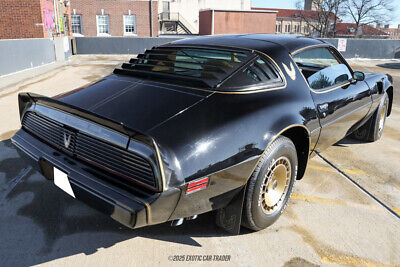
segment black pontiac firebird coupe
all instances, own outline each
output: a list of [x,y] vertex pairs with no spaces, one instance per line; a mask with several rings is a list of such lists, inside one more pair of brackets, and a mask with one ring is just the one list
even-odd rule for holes
[[25,155],[29,155],[47,178],[72,196],[105,213],[126,226],[134,228],[171,221],[176,225],[205,212],[216,211],[216,224],[233,233],[238,233],[241,225],[254,230],[260,230],[272,224],[280,216],[290,197],[295,180],[303,177],[309,157],[349,135],[364,141],[374,141],[380,138],[386,117],[390,115],[393,98],[392,76],[382,74],[366,74],[353,70],[332,45],[315,39],[256,34],[193,38],[177,41],[148,50],[116,69],[113,74],[91,85],[51,98],[28,93],[19,94],[19,105],[22,127],[11,140]]

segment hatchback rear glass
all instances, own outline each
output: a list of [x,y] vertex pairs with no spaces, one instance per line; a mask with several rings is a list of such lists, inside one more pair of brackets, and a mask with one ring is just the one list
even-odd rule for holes
[[139,54],[137,59],[133,59],[128,63],[123,64],[122,68],[130,71],[134,74],[145,76],[151,76],[163,79],[174,78],[176,78],[175,82],[188,81],[197,86],[214,88],[228,77],[235,71],[256,56],[249,51],[241,51],[212,49],[185,47],[159,47],[148,50],[143,54]]

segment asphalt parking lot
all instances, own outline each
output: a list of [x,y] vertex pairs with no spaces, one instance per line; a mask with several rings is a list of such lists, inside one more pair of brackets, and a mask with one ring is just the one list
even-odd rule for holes
[[[351,64],[357,70],[390,73],[395,79],[395,104],[391,115],[387,120],[382,139],[374,143],[362,143],[346,138],[311,160],[304,178],[296,182],[294,193],[284,214],[272,227],[259,232],[251,232],[244,229],[240,235],[232,236],[217,228],[210,214],[201,215],[197,220],[189,221],[178,227],[170,227],[168,223],[135,230],[131,230],[77,201],[60,190],[38,173],[31,170],[19,157],[9,139],[19,127],[17,94],[25,90],[49,96],[53,96],[94,81],[109,74],[119,62],[128,60],[130,56],[75,56],[68,64],[33,78],[28,78],[3,88],[0,84],[0,266],[15,266],[39,264],[60,265],[93,265],[108,266],[117,264],[126,265],[164,265],[187,264],[187,262],[176,263],[170,260],[173,255],[229,255],[229,262],[211,262],[213,265],[243,265],[252,266],[260,263],[276,266],[359,265],[400,265],[400,68],[400,61],[351,60]],[[205,265],[210,262],[196,262]]]

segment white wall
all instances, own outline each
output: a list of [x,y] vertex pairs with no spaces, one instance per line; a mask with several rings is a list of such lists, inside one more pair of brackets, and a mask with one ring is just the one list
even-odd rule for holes
[[195,28],[193,29],[197,32],[193,32],[198,34],[199,26],[198,22],[199,18],[199,11],[202,9],[217,9],[240,10],[251,10],[251,0],[159,0],[158,8],[159,13],[163,12],[163,2],[170,2],[170,13],[178,12],[185,20],[191,24],[191,28]]

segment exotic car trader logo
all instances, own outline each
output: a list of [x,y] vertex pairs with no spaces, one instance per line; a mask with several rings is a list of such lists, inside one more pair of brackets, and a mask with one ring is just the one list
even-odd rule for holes
[[71,139],[71,135],[68,135],[65,131],[64,134],[64,144],[65,148],[68,148],[70,144]]

